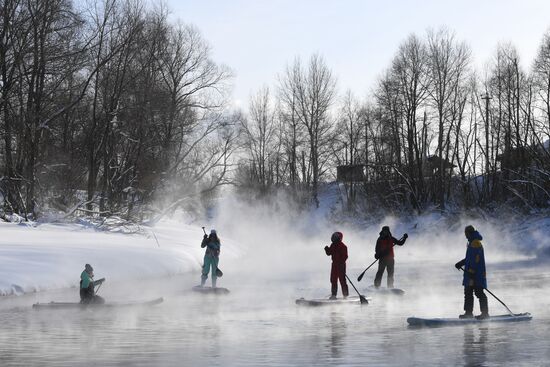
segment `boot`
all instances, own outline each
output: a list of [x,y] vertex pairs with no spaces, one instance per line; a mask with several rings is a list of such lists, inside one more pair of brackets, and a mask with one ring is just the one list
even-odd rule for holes
[[475,317],[476,319],[480,320],[484,320],[490,318],[490,314],[489,316],[488,312],[482,312],[481,314]]
[[460,315],[459,314],[459,319],[469,319],[474,318],[473,313],[471,312],[465,312],[464,314]]
[[337,299],[336,295],[331,295],[329,298],[329,300],[336,300]]

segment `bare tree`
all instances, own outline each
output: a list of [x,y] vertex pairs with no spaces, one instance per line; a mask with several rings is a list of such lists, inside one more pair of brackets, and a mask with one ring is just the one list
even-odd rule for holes
[[329,110],[335,100],[336,80],[320,55],[312,55],[307,70],[302,67],[299,59],[295,60],[293,67],[288,67],[281,81],[282,96],[287,104],[292,101],[296,114],[296,118],[304,127],[307,133],[309,150],[308,161],[308,170],[311,174],[311,186],[313,202],[318,206],[318,185],[324,159],[323,153],[327,154],[329,151],[322,151],[321,144],[326,138],[331,128]]
[[428,32],[428,65],[430,72],[430,84],[429,93],[435,109],[437,118],[437,146],[436,153],[439,163],[437,175],[437,187],[436,194],[438,203],[441,209],[445,209],[445,187],[446,179],[445,174],[446,170],[445,163],[449,161],[449,153],[451,141],[451,133],[462,118],[463,104],[462,89],[467,76],[470,56],[470,51],[466,44],[457,42],[453,33],[445,29],[441,29],[436,32],[432,31]]

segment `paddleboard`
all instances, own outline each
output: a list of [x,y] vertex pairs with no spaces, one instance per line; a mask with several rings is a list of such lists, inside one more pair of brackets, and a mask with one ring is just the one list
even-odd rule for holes
[[[295,301],[297,305],[312,306],[338,305],[351,304],[361,304],[358,296],[351,296],[346,298],[339,298],[332,300],[327,298],[311,299],[300,298]],[[367,300],[370,301],[370,298],[366,297]]]
[[531,313],[511,314],[492,316],[486,319],[479,320],[475,318],[464,319],[454,318],[424,318],[410,317],[406,320],[410,326],[430,326],[428,327],[437,326],[457,325],[478,324],[494,323],[509,322],[513,322],[528,321],[532,319]]
[[192,290],[199,293],[208,294],[227,294],[230,292],[227,288],[219,287],[211,288],[213,287],[209,287],[193,286]]
[[381,294],[388,295],[397,295],[401,296],[405,294],[405,291],[401,289],[398,288],[394,288],[378,287],[371,286],[366,289],[366,292]]
[[143,301],[124,303],[102,303],[104,304],[95,303],[85,304],[73,302],[60,302],[38,303],[32,305],[33,309],[62,309],[79,308],[83,309],[88,308],[100,309],[107,308],[126,307],[149,306],[155,305],[163,302],[163,298],[161,297],[156,299],[148,301]]

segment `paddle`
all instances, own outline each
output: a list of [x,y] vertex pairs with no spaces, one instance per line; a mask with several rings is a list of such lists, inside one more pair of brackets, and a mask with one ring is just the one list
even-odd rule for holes
[[97,290],[94,291],[94,293],[96,296],[101,286],[105,280],[105,278],[101,278],[101,279],[96,280],[98,281],[92,281],[94,282],[94,286],[97,285],[98,285]]
[[362,304],[368,304],[368,300],[362,295],[359,292],[350,279],[347,275],[346,273],[345,276],[352,286],[359,296],[361,305]]
[[376,263],[379,259],[377,259],[372,263],[361,273],[357,279],[357,280],[359,283],[362,279],[366,271]]
[[[494,294],[488,289],[487,288],[483,288],[491,295],[507,309],[510,314],[510,315],[515,316],[516,314],[511,311],[506,304],[502,301]],[[466,271],[461,267],[460,266],[460,271],[461,269],[464,273]]]
[[[223,276],[223,272],[219,268],[218,266],[216,269],[216,275],[217,277],[221,277]],[[205,235],[207,235],[205,229],[204,225],[203,227],[200,228],[202,228]]]

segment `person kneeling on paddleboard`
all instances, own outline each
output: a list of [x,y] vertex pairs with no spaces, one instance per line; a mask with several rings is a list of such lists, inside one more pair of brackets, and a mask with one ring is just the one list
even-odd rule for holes
[[395,265],[393,246],[395,245],[402,246],[408,237],[406,232],[400,240],[393,237],[388,226],[383,226],[376,243],[375,254],[375,259],[379,259],[378,269],[374,281],[374,285],[377,289],[381,284],[382,277],[385,270],[387,267],[387,288],[394,288],[394,263]]
[[85,264],[85,268],[80,277],[80,303],[85,304],[92,304],[90,303],[102,304],[106,301],[101,297],[95,294],[95,286],[102,284],[105,279],[106,278],[102,278],[96,281],[93,280],[94,275],[93,271],[93,267],[89,264]]
[[331,245],[323,247],[327,256],[332,256],[332,263],[330,279],[331,283],[331,295],[330,299],[336,299],[338,285],[338,281],[340,281],[343,297],[347,298],[349,294],[346,278],[346,261],[348,257],[347,246],[342,242],[343,238],[343,234],[340,232],[334,232],[331,237]]
[[456,269],[464,271],[463,281],[464,291],[464,308],[465,314],[459,316],[459,318],[473,318],[473,310],[474,302],[473,293],[479,300],[481,314],[475,318],[482,319],[489,318],[488,305],[488,301],[483,289],[487,287],[485,262],[484,255],[484,250],[481,242],[482,237],[478,231],[477,232],[473,226],[469,225],[465,228],[465,235],[468,241],[467,245],[466,258],[455,264]]
[[212,229],[209,237],[205,234],[201,244],[201,248],[206,248],[204,258],[204,262],[202,270],[201,281],[201,287],[203,287],[208,277],[209,272],[212,267],[212,273],[211,277],[212,283],[212,288],[215,288],[218,275],[220,272],[218,268],[219,261],[219,257],[221,245],[220,239],[218,238],[216,230]]

